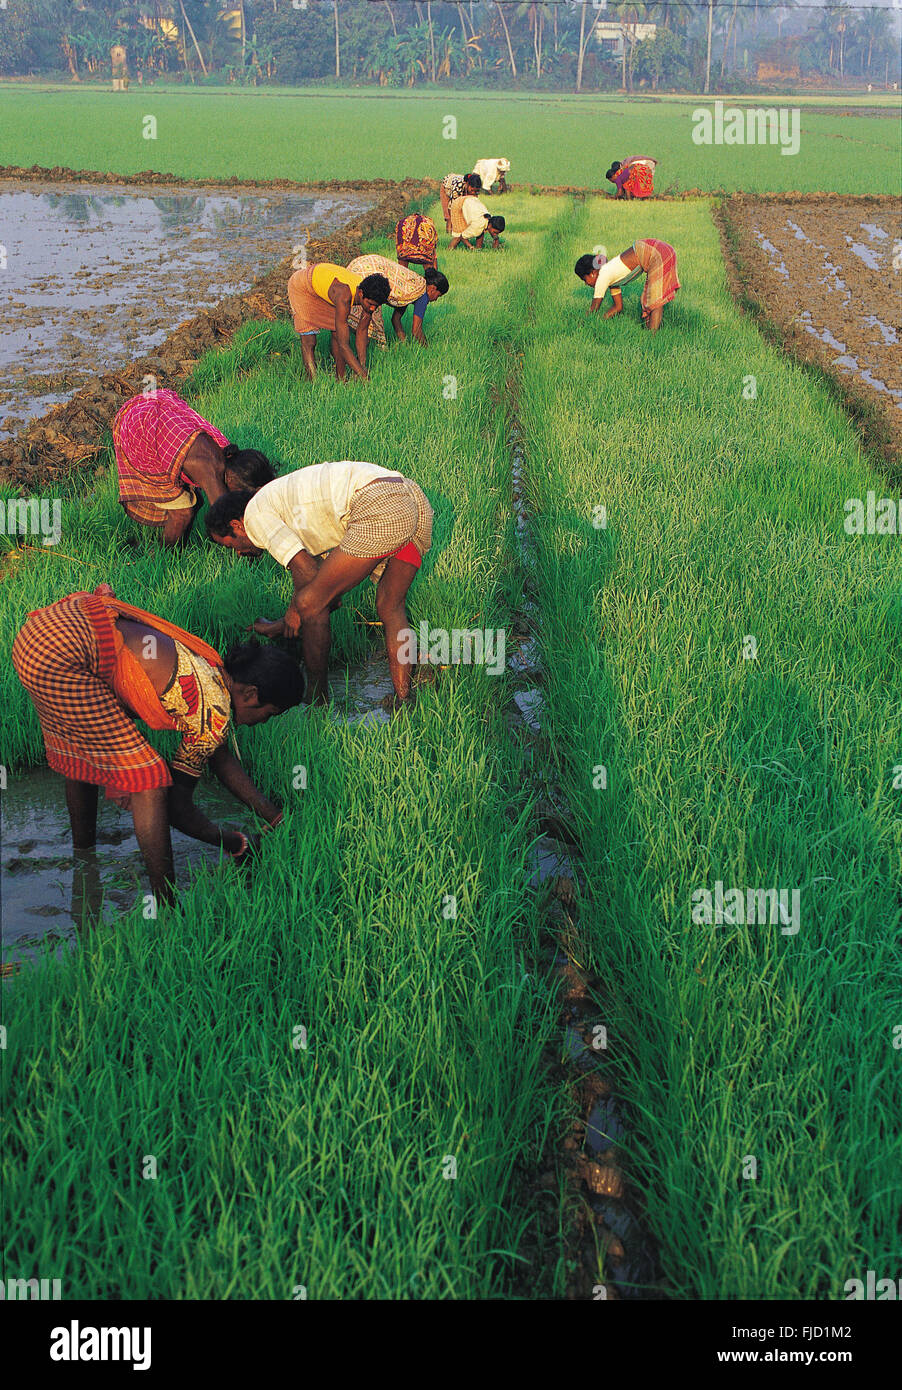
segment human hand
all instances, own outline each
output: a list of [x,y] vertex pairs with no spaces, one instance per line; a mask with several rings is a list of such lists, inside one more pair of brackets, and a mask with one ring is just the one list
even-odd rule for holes
[[283,635],[288,637],[295,638],[299,635],[301,627],[301,620],[299,615],[293,607],[289,607],[286,612],[282,620]]
[[246,630],[254,632],[271,639],[279,637],[284,635],[285,624],[283,619],[271,620],[263,618],[259,618]]

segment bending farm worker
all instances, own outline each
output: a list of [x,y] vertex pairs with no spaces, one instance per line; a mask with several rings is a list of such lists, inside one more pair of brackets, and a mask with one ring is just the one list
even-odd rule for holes
[[490,193],[495,182],[499,182],[499,194],[507,193],[506,174],[510,169],[510,162],[508,158],[500,157],[493,159],[479,159],[474,166],[473,173],[479,177],[484,191]]
[[407,628],[406,594],[431,544],[433,515],[428,499],[416,482],[368,462],[340,461],[308,466],[278,479],[256,494],[234,493],[222,497],[205,515],[210,538],[242,555],[256,556],[266,551],[290,572],[295,591],[284,617],[276,622],[258,621],[254,630],[268,637],[301,635],[311,703],[328,703],[327,671],[330,642],[330,614],[342,597],[369,575],[377,582],[376,610],[385,630],[388,659],[397,702],[408,699],[412,675],[409,665],[400,662],[400,632]]
[[187,537],[201,503],[197,493],[202,492],[210,502],[238,487],[252,492],[275,477],[275,469],[262,452],[238,449],[214,426],[205,420],[172,390],[157,390],[127,400],[113,420],[112,429],[121,503],[128,515],[140,524],[160,530],[164,546],[177,545]]
[[[348,270],[354,274],[364,277],[374,274],[384,275],[390,286],[388,303],[392,310],[392,325],[398,339],[403,342],[406,338],[402,322],[407,306],[413,305],[412,335],[423,347],[428,346],[422,327],[428,305],[448,293],[449,286],[446,276],[431,267],[425,267],[423,276],[381,255],[369,254],[358,257],[349,263]],[[376,339],[382,348],[388,348],[381,310],[376,310],[370,321],[369,336]],[[349,316],[349,325],[356,327],[361,311],[356,305]]]
[[[321,261],[294,272],[288,282],[288,296],[296,332],[300,335],[304,363],[309,379],[316,377],[315,349],[318,332],[325,330],[331,333],[330,343],[337,378],[344,381],[347,367],[359,378],[367,379],[366,354],[369,327],[372,314],[388,301],[390,286],[383,275],[370,275],[364,279],[337,265]],[[349,316],[353,307],[360,307],[355,334],[356,356],[350,342]]]
[[633,156],[622,162],[615,161],[606,173],[606,178],[615,184],[616,190],[615,197],[629,200],[653,196],[654,191],[653,180],[657,161],[647,156]]
[[605,319],[610,318],[622,312],[622,285],[643,271],[647,277],[641,298],[641,312],[644,325],[654,334],[660,325],[664,306],[673,299],[680,286],[677,276],[675,249],[667,243],[651,239],[642,239],[610,261],[588,254],[581,256],[574,266],[576,275],[593,289],[593,299],[587,313],[597,312],[609,287],[612,295],[613,307],[605,313]]
[[492,240],[492,250],[500,247],[499,235],[505,229],[506,223],[504,216],[492,216],[483,202],[474,196],[469,195],[452,201],[450,209],[452,238],[450,245],[451,251],[461,245],[466,249],[481,248],[484,242],[484,236],[487,230]]
[[469,195],[475,195],[482,191],[482,184],[478,175],[474,174],[465,175],[450,173],[443,178],[440,187],[440,199],[447,232],[452,231],[450,211],[451,202]]
[[396,226],[396,254],[398,263],[405,267],[411,263],[433,268],[437,268],[437,258],[438,236],[434,220],[422,214],[414,213],[400,219]]
[[[131,810],[137,838],[155,898],[171,902],[175,887],[170,828],[221,848],[238,862],[254,847],[246,835],[216,826],[192,802],[201,769],[208,764],[221,783],[271,828],[281,821],[281,810],[258,790],[226,744],[231,724],[260,724],[302,702],[305,682],[300,668],[284,653],[249,642],[232,650],[223,660],[213,647],[163,619],[115,599],[110,585],[100,585],[93,593],[77,592],[29,615],[13,644],[12,664],[36,707],[50,767],[63,775],[75,853],[94,850],[99,785],[120,805]],[[153,729],[178,730],[183,742],[168,765],[134,725],[137,718]]]

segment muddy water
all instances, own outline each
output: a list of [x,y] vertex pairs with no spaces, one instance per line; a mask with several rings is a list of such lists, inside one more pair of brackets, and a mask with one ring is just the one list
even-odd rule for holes
[[232,192],[203,189],[155,189],[152,195],[124,186],[77,184],[41,187],[0,181],[0,259],[5,259],[0,327],[0,438],[64,399],[91,377],[153,349],[180,323],[228,295],[246,291],[259,275],[309,239],[334,232],[374,203],[373,195],[347,192],[308,196],[271,192]]
[[[87,921],[110,921],[139,904],[148,887],[130,816],[101,795],[99,799],[97,854],[73,855],[62,779],[44,766],[12,776],[9,787],[0,794],[0,916],[4,958],[12,961],[33,955],[36,941],[50,941],[60,950],[76,945],[78,928]],[[336,668],[330,672],[331,718],[351,725],[388,723],[392,716],[383,705],[394,694],[386,657],[377,655],[353,668]],[[221,851],[174,832],[172,838],[177,881],[183,885],[198,871],[220,871]],[[246,809],[213,779],[203,778],[196,793],[197,804],[215,823],[247,827]]]
[[[120,810],[101,794],[99,801],[97,854],[73,855],[63,779],[43,766],[13,776],[0,796],[0,913],[4,959],[26,958],[37,940],[49,940],[63,950],[77,941],[77,928],[87,921],[109,921],[139,904],[148,887],[129,812]],[[199,870],[218,871],[221,861],[220,849],[192,840],[176,831],[172,836],[177,881],[183,885]],[[213,780],[202,779],[196,795],[197,805],[214,821],[240,827],[248,820],[245,808]]]

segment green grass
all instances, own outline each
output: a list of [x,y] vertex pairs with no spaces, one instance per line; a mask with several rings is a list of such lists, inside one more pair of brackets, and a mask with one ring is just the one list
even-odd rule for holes
[[[63,1280],[63,1297],[290,1299],[299,1284],[314,1298],[476,1298],[524,1287],[549,1295],[561,1286],[556,1250],[534,1269],[519,1254],[531,1216],[518,1187],[559,1125],[562,1098],[550,1088],[538,1058],[551,1030],[549,985],[534,969],[536,912],[526,870],[529,794],[520,756],[504,736],[501,681],[474,667],[446,670],[412,712],[388,726],[352,727],[296,710],[241,739],[253,776],[288,807],[285,827],[267,840],[261,869],[247,886],[229,869],[194,880],[176,911],[149,923],[137,911],[88,936],[73,958],[21,974],[5,992],[4,1111],[4,1277],[44,1268]],[[454,266],[454,293],[428,317],[433,347],[398,346],[377,362],[368,388],[305,379],[291,328],[276,324],[254,368],[222,380],[240,349],[202,363],[193,401],[228,432],[261,440],[289,468],[328,458],[371,458],[403,468],[425,485],[436,511],[434,547],[412,592],[411,618],[449,627],[505,625],[501,559],[507,548],[506,469],[489,392],[502,381],[492,339],[509,331],[508,298],[488,291],[524,268],[523,260],[485,255]],[[195,534],[183,557],[162,556],[149,536],[130,549],[131,528],[106,480],[81,507],[67,506],[60,552],[18,560],[8,578],[0,641],[4,654],[26,611],[72,589],[110,579],[118,593],[222,643],[258,613],[279,613],[287,595],[285,573],[267,558],[250,567]],[[4,661],[5,763],[39,758],[38,726]],[[335,622],[337,658],[361,654],[374,608],[370,584],[350,595]],[[451,372],[460,380],[457,400],[445,400],[443,379]],[[307,767],[307,791],[291,790],[296,766]],[[158,1178],[143,1177],[145,1154],[158,1159]],[[291,1047],[297,1026],[308,1029],[307,1049]],[[449,1155],[457,1160],[457,1178],[443,1177]]]
[[[536,516],[536,596],[541,611],[547,721],[554,770],[572,801],[585,861],[584,931],[604,988],[611,1049],[631,1111],[633,1159],[669,1287],[681,1298],[842,1298],[844,1281],[869,1267],[893,1272],[898,1252],[900,1059],[892,1038],[902,976],[900,884],[902,828],[892,772],[902,750],[902,682],[899,674],[902,559],[893,537],[847,537],[843,500],[880,487],[845,417],[824,389],[766,345],[727,295],[716,233],[705,206],[686,203],[656,210],[655,234],[677,246],[682,287],[653,340],[638,324],[640,282],[625,292],[627,311],[615,321],[584,317],[588,296],[571,273],[574,257],[600,239],[618,251],[644,228],[640,209],[580,207],[518,301],[527,322],[521,395],[528,489]],[[802,921],[795,936],[771,926],[693,925],[692,893],[724,886],[799,889]],[[594,789],[593,771],[608,768],[608,790]],[[743,659],[747,634],[757,638],[757,659]],[[757,1159],[757,1178],[743,1176],[747,1154]],[[753,375],[758,398],[744,400],[743,387]],[[599,505],[607,508],[607,527],[593,527]]]
[[[585,960],[602,978],[611,1063],[628,1111],[627,1166],[660,1251],[665,1288],[678,1298],[842,1298],[846,1278],[894,1274],[900,1188],[898,1015],[901,836],[893,769],[902,759],[899,647],[902,563],[892,537],[846,537],[843,501],[881,485],[830,392],[764,342],[730,300],[707,202],[658,206],[654,232],[677,245],[682,288],[654,339],[638,327],[636,284],[618,321],[585,317],[588,293],[571,272],[576,255],[602,241],[613,254],[645,228],[646,208],[512,195],[506,252],[444,257],[453,293],[429,313],[429,352],[397,347],[375,361],[369,386],[303,383],[296,343],[287,324],[203,360],[195,375],[195,404],[227,432],[294,467],[328,457],[361,457],[401,467],[424,484],[436,509],[435,547],[412,591],[411,618],[444,627],[508,625],[522,585],[511,532],[504,382],[516,379],[537,560],[529,582],[538,605],[546,708],[539,771],[564,788],[574,813],[585,875],[579,923]],[[501,718],[505,684],[464,668],[446,673],[410,716],[386,728],[354,729],[296,713],[247,734],[242,749],[262,787],[290,805],[285,831],[267,841],[263,872],[246,888],[228,873],[199,877],[165,923],[127,916],[62,965],[23,974],[7,992],[3,1172],[7,1275],[62,1275],[65,1296],[288,1298],[299,1283],[314,1297],[499,1297],[515,1289],[534,1211],[518,1180],[563,1130],[565,1103],[542,1070],[542,1047],[561,1042],[546,981],[535,978],[537,907],[526,880],[531,774]],[[84,506],[67,510],[61,551],[13,563],[0,622],[2,652],[27,608],[99,579],[218,642],[285,600],[285,577],[266,559],[249,568],[195,538],[182,559],[162,558],[149,538],[134,551],[108,480]],[[799,889],[801,930],[692,924],[691,894],[720,880],[728,886]],[[40,757],[36,722],[6,665],[0,665],[7,763]],[[337,654],[359,656],[373,603],[365,585],[335,618]],[[547,1245],[526,1282],[535,1297],[562,1292],[566,1251]],[[290,791],[295,765],[308,767],[308,791]],[[161,1161],[156,1182],[140,1177],[144,1154]],[[309,1029],[307,1051],[290,1048],[295,1025]],[[458,1179],[441,1178],[445,1154],[458,1157]],[[457,919],[441,917],[447,893],[458,896]],[[593,788],[597,764],[608,767],[608,789]]]
[[[53,165],[134,173],[150,168],[184,177],[315,180],[370,177],[441,177],[451,169],[470,169],[477,158],[503,152],[512,160],[512,182],[602,187],[610,159],[646,152],[659,158],[658,189],[835,191],[860,194],[896,192],[899,145],[897,121],[812,111],[797,97],[742,99],[763,106],[800,106],[802,147],[796,156],[782,156],[779,146],[696,146],[692,141],[692,112],[707,101],[700,97],[655,100],[555,94],[486,94],[470,90],[433,95],[321,90],[314,93],[284,89],[219,92],[135,87],[123,95],[97,89],[16,85],[0,86],[0,164]],[[143,116],[157,117],[157,139],[143,139]],[[442,138],[448,115],[457,120],[457,139]],[[61,153],[59,131],[66,129],[65,153]]]

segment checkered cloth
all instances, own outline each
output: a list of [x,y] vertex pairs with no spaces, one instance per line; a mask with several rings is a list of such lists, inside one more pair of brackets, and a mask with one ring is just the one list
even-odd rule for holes
[[105,787],[108,798],[171,785],[172,779],[166,762],[143,738],[115,695],[112,686],[116,655],[113,619],[102,600],[90,594],[78,591],[43,609],[31,613],[15,640],[12,651],[13,666],[35,705],[41,726],[49,766],[64,777]]
[[670,302],[681,287],[676,273],[676,251],[670,244],[652,239],[643,239],[635,242],[633,247],[641,267],[646,273],[646,284],[641,297],[642,316],[646,317],[655,309]]
[[[403,308],[413,303],[426,293],[427,283],[422,275],[378,254],[368,254],[356,258],[349,263],[348,270],[363,278],[371,274],[382,274],[389,281],[390,293],[388,304],[394,308]],[[382,310],[378,307],[371,317],[368,337],[377,341],[381,347],[387,348],[387,341]],[[348,324],[352,330],[356,329],[363,311],[362,306],[354,305],[348,316]]]
[[419,485],[407,478],[391,478],[367,484],[354,495],[348,518],[347,529],[338,549],[346,554],[363,558],[381,558],[393,555],[412,543],[421,558],[431,548],[433,516],[432,508]]
[[[195,777],[228,735],[231,701],[219,654],[200,639],[163,619],[115,599],[78,591],[30,615],[13,643],[13,664],[38,713],[50,768],[68,778],[106,787],[109,798],[171,785],[169,766],[136,729],[133,719],[140,716],[150,728],[178,730],[183,736],[171,766]],[[119,615],[147,624],[174,641],[177,659],[172,679],[162,697],[156,693],[139,660],[128,650],[114,624]]]
[[132,398],[123,405],[114,419],[112,429],[119,479],[120,501],[129,505],[130,514],[137,520],[153,523],[165,521],[168,514],[161,505],[174,502],[194,486],[183,471],[185,457],[200,433],[206,433],[222,448],[228,447],[229,441],[217,428],[205,420],[172,390],[162,389]]

